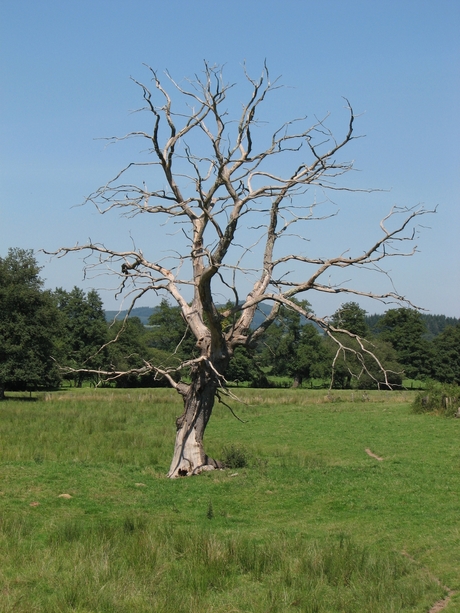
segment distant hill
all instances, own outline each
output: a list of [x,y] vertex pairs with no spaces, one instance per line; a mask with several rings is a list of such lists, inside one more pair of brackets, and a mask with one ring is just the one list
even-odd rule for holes
[[[144,326],[148,324],[148,320],[151,315],[157,307],[136,307],[131,310],[130,317],[138,317]],[[111,322],[115,320],[122,320],[127,316],[128,310],[119,311],[111,310],[106,310],[105,315],[106,321]]]
[[[129,316],[132,317],[138,317],[143,325],[148,325],[148,320],[158,307],[137,307],[133,308]],[[126,317],[128,310],[119,311],[107,310],[105,314],[106,321],[111,322],[115,320],[122,320]],[[257,311],[254,320],[253,327],[257,327],[266,317],[270,311],[270,307],[267,305],[261,305],[260,310]]]
[[[149,318],[155,311],[159,307],[134,307],[129,316],[132,317],[138,317],[143,325],[148,325]],[[261,304],[258,308],[254,317],[252,328],[256,328],[265,320],[271,309],[271,305],[267,304]],[[126,316],[129,310],[124,310],[119,312],[114,310],[106,310],[105,315],[106,321],[111,322],[115,320],[123,320]]]

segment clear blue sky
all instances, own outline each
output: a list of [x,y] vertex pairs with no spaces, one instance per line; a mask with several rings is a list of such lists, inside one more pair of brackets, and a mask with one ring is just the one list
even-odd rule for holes
[[[323,254],[335,254],[335,242],[362,241],[363,250],[381,218],[393,204],[439,206],[438,213],[427,218],[418,244],[421,252],[414,257],[390,263],[398,290],[431,312],[460,317],[460,121],[460,2],[456,0],[337,0],[264,0],[198,0],[194,2],[145,0],[2,0],[0,7],[1,82],[0,145],[0,256],[10,247],[51,250],[89,240],[120,243],[139,228],[123,225],[116,215],[100,217],[89,207],[72,208],[129,161],[124,146],[107,147],[95,137],[119,135],[136,128],[136,117],[128,112],[142,105],[139,92],[129,77],[148,80],[144,62],[160,72],[167,69],[178,80],[200,71],[203,60],[225,64],[228,81],[242,81],[241,65],[245,60],[250,73],[258,76],[265,58],[272,75],[280,75],[287,88],[282,95],[282,105],[270,111],[283,120],[306,114],[312,116],[332,112],[332,125],[340,126],[344,116],[342,95],[347,97],[360,117],[356,131],[367,136],[351,149],[362,187],[376,187],[388,190],[343,206],[339,236],[329,231],[320,236]],[[103,290],[111,284],[109,279],[82,280],[82,260],[75,256],[52,262],[38,253],[47,287],[96,287],[108,308],[118,307],[111,293]],[[331,314],[345,298],[322,302],[314,305],[318,315]],[[384,306],[365,304],[368,312],[382,312]],[[155,305],[159,300],[154,295],[142,304]],[[155,241],[154,228],[143,239]]]

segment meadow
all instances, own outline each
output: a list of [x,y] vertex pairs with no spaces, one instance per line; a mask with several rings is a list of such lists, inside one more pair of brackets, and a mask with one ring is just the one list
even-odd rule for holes
[[175,435],[174,420],[181,411],[181,401],[173,390],[69,389],[30,398],[11,397],[0,405],[0,613],[104,613],[235,612],[376,613],[460,611],[460,420],[410,412],[414,392],[327,392],[319,390],[236,390],[244,402],[231,405],[243,422],[236,420],[225,406],[217,405],[205,436],[206,450],[212,457],[229,459],[230,468],[179,480],[166,480]]

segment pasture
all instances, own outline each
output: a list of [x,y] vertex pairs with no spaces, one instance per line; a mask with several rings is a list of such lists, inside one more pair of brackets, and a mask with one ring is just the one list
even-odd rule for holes
[[244,423],[236,420],[225,406],[217,404],[205,436],[207,454],[217,458],[228,457],[233,467],[175,481],[166,480],[175,435],[174,420],[183,406],[173,390],[69,389],[28,400],[11,397],[0,405],[0,613],[208,613],[261,612],[370,613],[460,611],[460,420],[411,413],[412,392],[369,392],[298,390],[236,390],[246,404],[230,403]]

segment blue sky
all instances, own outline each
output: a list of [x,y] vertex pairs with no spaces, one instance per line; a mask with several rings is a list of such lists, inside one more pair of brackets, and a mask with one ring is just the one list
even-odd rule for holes
[[[347,97],[360,117],[356,131],[367,136],[352,145],[350,152],[360,173],[352,179],[357,185],[387,190],[371,195],[337,202],[341,212],[339,227],[316,234],[323,254],[336,255],[337,244],[363,245],[377,232],[380,219],[393,205],[438,207],[438,213],[424,220],[426,227],[417,243],[421,252],[414,257],[390,262],[397,289],[431,312],[460,317],[460,206],[460,121],[460,3],[456,0],[349,0],[219,1],[69,0],[2,0],[0,7],[1,82],[0,117],[0,256],[10,247],[51,250],[92,240],[121,245],[135,231],[144,240],[156,245],[155,229],[122,222],[116,215],[100,217],[91,207],[74,207],[125,164],[130,151],[120,145],[108,147],[96,137],[120,135],[137,128],[138,115],[129,112],[141,106],[140,92],[129,78],[149,79],[144,62],[160,72],[167,70],[178,80],[201,71],[203,60],[224,65],[228,81],[243,81],[243,61],[251,74],[258,75],[266,58],[272,76],[282,75],[283,90],[278,103],[270,101],[267,113],[280,121],[307,114],[312,117],[331,112],[331,125],[340,132],[345,118],[343,97]],[[107,278],[83,280],[82,261],[77,256],[55,261],[37,253],[48,288],[96,287],[108,309],[117,307]],[[318,315],[331,314],[346,298],[312,301]],[[383,312],[384,305],[363,303],[368,312]],[[157,297],[146,298],[142,304],[157,304]]]

